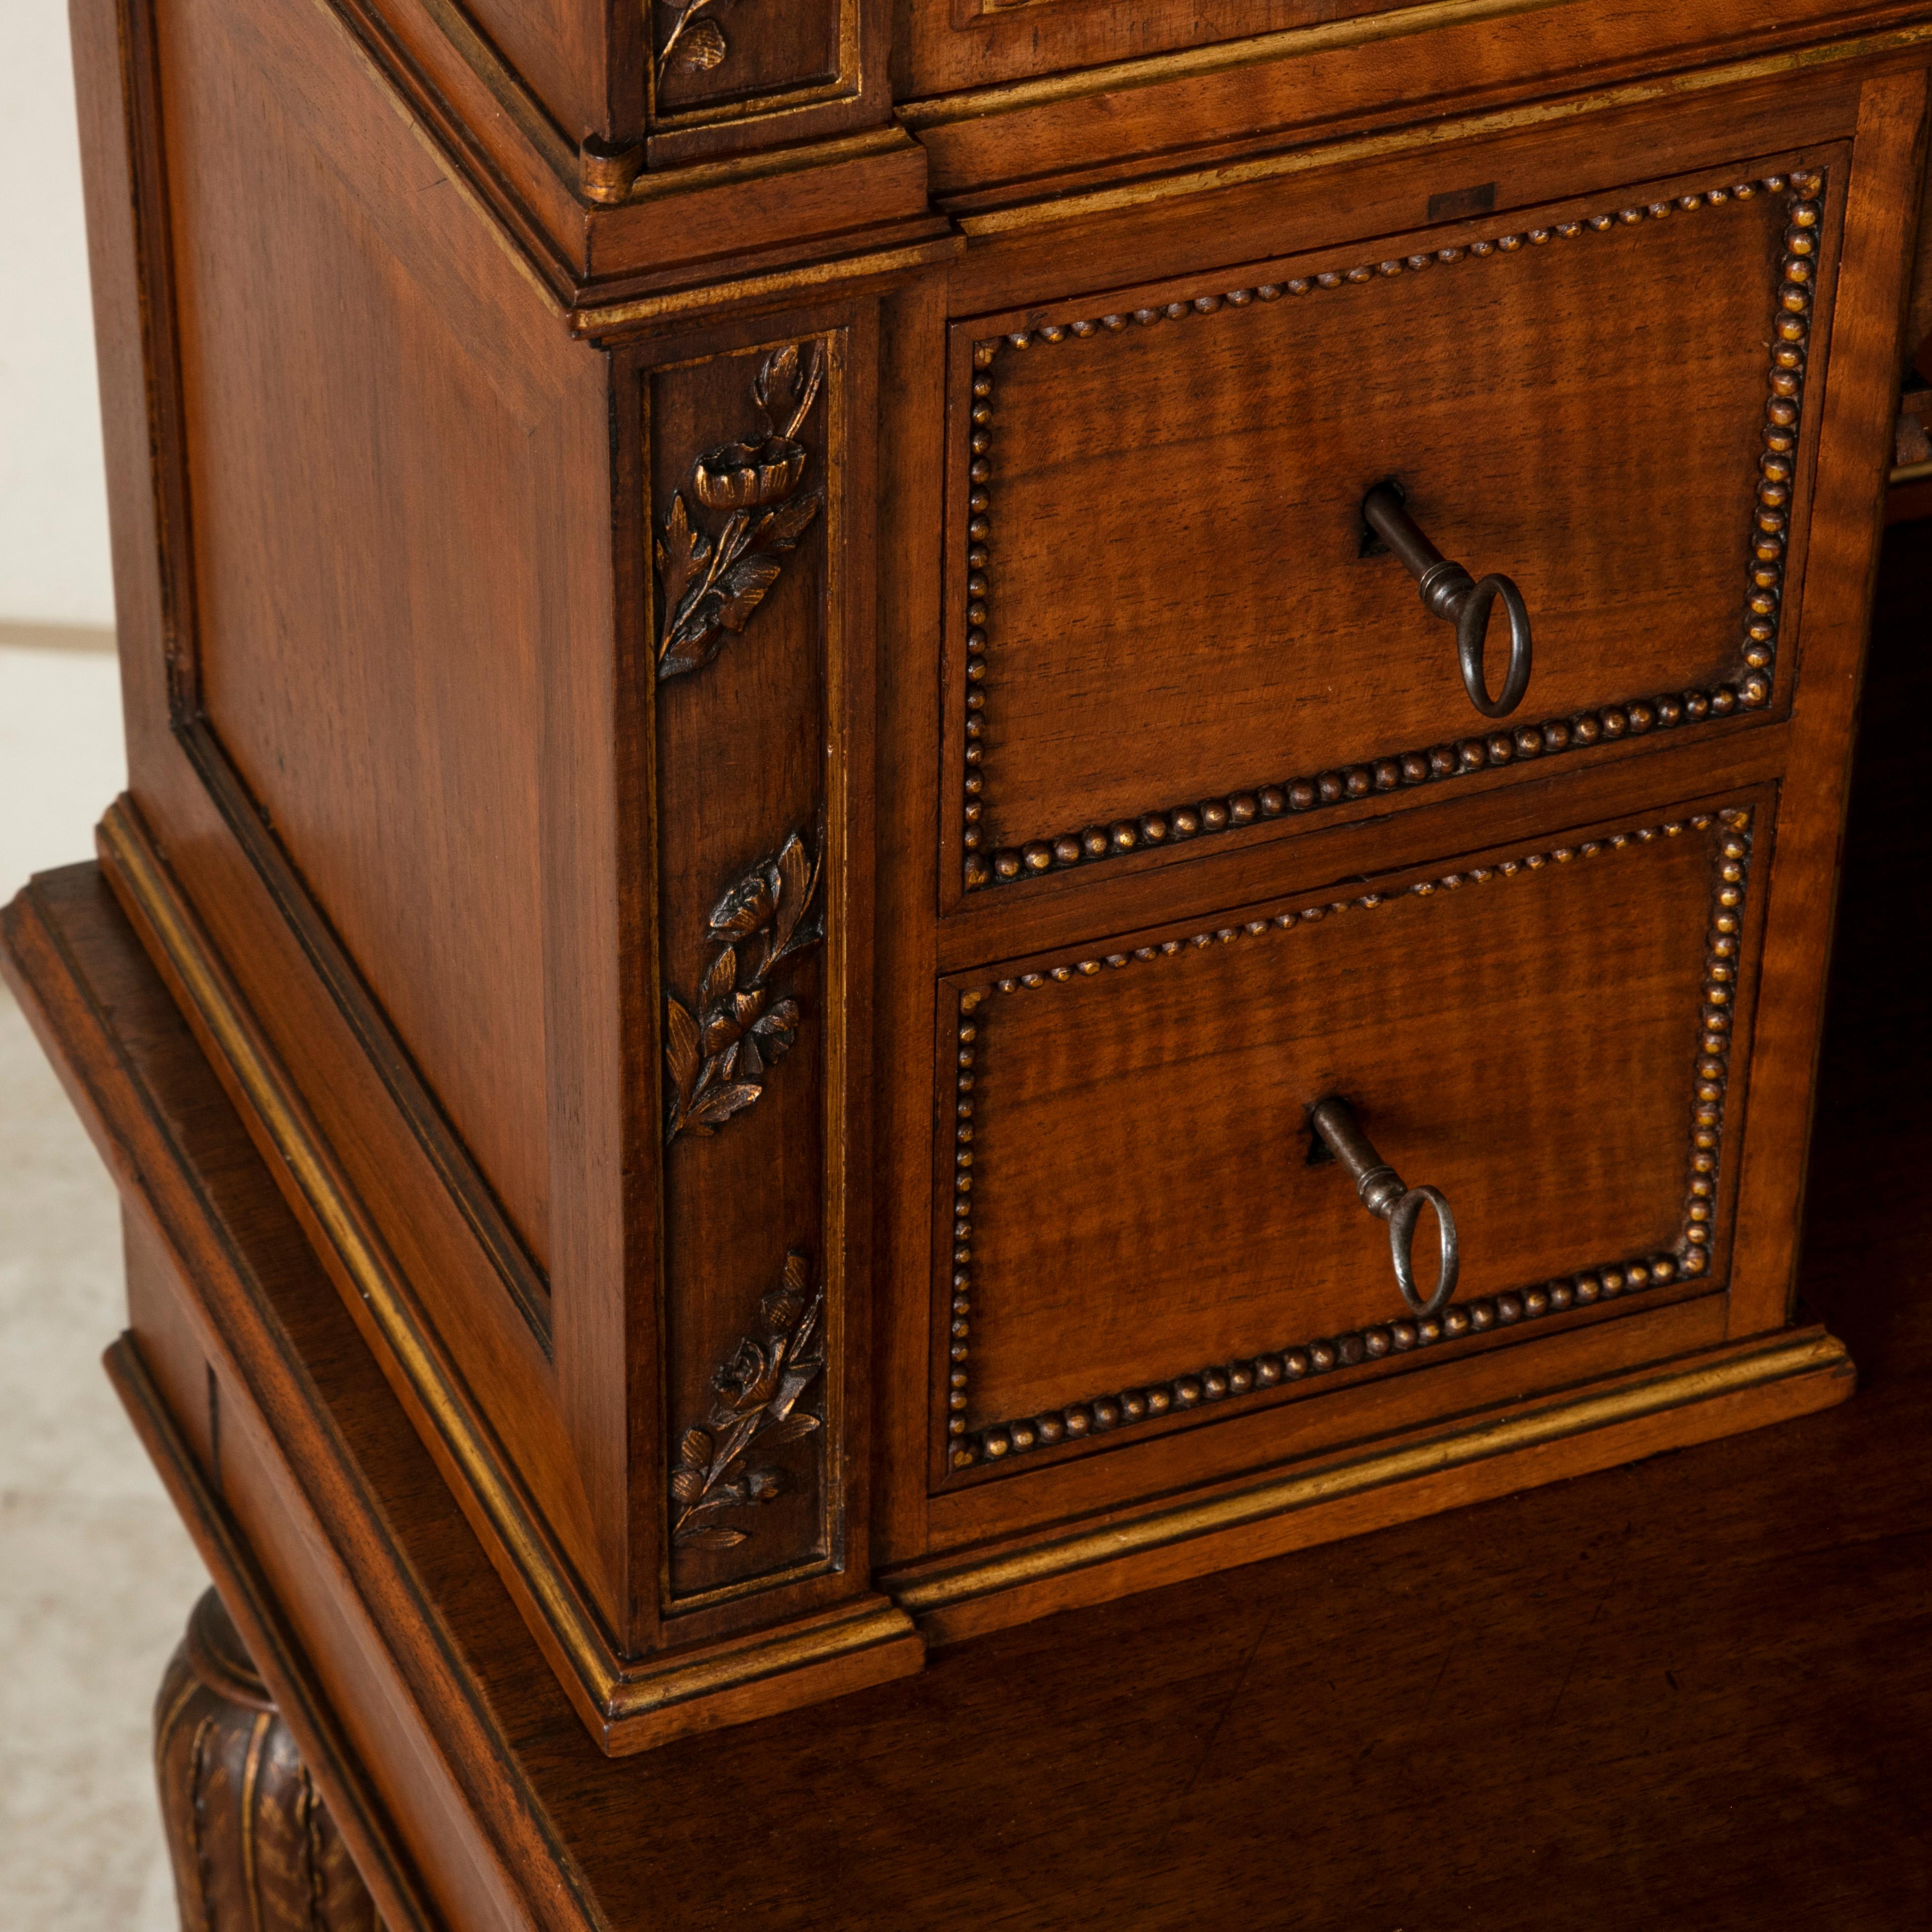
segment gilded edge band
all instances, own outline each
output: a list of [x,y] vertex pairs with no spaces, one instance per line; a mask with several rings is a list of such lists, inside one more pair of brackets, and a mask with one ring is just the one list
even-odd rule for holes
[[888,1586],[897,1602],[916,1614],[1298,1510],[1802,1375],[1850,1367],[1844,1345],[1828,1335],[1780,1344],[1705,1368],[1689,1368],[1604,1393],[1552,1402],[1532,1412],[1434,1436],[1421,1443],[1340,1462],[1310,1474],[1288,1476],[998,1558]]
[[[1932,24],[1919,23],[1858,38],[1800,48],[1684,74],[1675,74],[1571,97],[1451,118],[1438,118],[1380,134],[1326,141],[1208,168],[1142,178],[1112,186],[956,217],[958,227],[968,236],[984,236],[1089,217],[1162,201],[1536,127],[1574,122],[1603,112],[1702,94],[1773,76],[1913,50],[1932,40]],[[1282,130],[1280,138],[1291,139],[1293,130]]]
[[949,235],[902,248],[838,257],[771,274],[702,285],[602,305],[585,304],[568,312],[572,334],[580,338],[596,338],[622,328],[674,318],[716,308],[726,301],[746,302],[807,296],[862,279],[892,274],[948,260],[964,251],[964,242],[957,236]]
[[[927,128],[987,118],[1100,94],[1112,94],[1240,68],[1303,57],[1571,4],[1571,0],[1435,0],[1435,3],[1249,37],[1203,47],[1187,48],[1067,73],[972,88],[903,104],[896,112],[899,124],[915,133]],[[1022,7],[1002,8],[980,20],[1021,14]]]
[[872,1601],[851,1613],[689,1660],[672,1654],[628,1665],[619,1658],[548,1547],[532,1512],[502,1466],[482,1427],[434,1354],[384,1249],[275,1056],[179,893],[164,872],[130,805],[122,800],[103,818],[100,837],[122,885],[134,898],[355,1286],[584,1689],[614,1727],[689,1700],[914,1635],[905,1612]]

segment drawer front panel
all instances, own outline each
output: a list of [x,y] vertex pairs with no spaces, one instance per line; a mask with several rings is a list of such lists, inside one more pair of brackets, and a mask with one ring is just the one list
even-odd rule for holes
[[[1211,931],[1137,936],[1071,958],[1016,964],[953,980],[940,1099],[959,1184],[936,1234],[950,1262],[950,1334],[937,1405],[942,1467],[952,1476],[1117,1439],[1194,1406],[1276,1401],[1334,1366],[1451,1352],[1457,1340],[1683,1280],[1720,1278],[1725,1245],[1723,1136],[1742,1100],[1730,1042],[1747,1014],[1754,952],[1748,899],[1754,800],[1606,827],[1378,881],[1346,899],[1255,907]],[[1307,1113],[1331,1094],[1346,1097],[1386,1161],[1448,1198],[1462,1238],[1461,1285],[1438,1317],[1406,1316],[1394,1281],[1387,1228],[1366,1213],[1340,1166],[1318,1158]],[[1426,1216],[1417,1259],[1425,1292],[1435,1270]]]
[[[1372,261],[1315,258],[1233,275],[958,324],[954,345],[956,529],[952,873],[969,890],[1214,836],[1252,835],[1484,772],[1769,708],[1802,545],[1806,379],[1815,390],[1823,346],[1810,313],[1830,273],[1838,208],[1822,172],[1645,184],[1622,200],[1551,207],[1481,230],[1430,230],[1377,245]],[[1453,626],[1429,614],[1400,561],[1365,543],[1364,494],[1388,478],[1444,554],[1520,584],[1534,632],[1534,670],[1522,704],[1502,722],[1482,716],[1465,690]],[[1498,605],[1490,639],[1490,688],[1500,687],[1507,626]]]

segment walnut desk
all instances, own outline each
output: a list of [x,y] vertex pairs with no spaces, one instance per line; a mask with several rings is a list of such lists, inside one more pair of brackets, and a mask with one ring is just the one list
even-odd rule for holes
[[[422,1502],[583,1727],[570,1750],[637,1761],[752,1720],[832,1724],[962,1641],[1837,1405],[1853,1387],[1847,1348],[1796,1300],[1802,1197],[1868,617],[1907,352],[1932,327],[1914,251],[1925,171],[1932,5],[1606,0],[1299,1],[798,0],[74,0],[131,778],[101,826],[100,880],[47,887],[10,941],[70,1067],[118,1067],[96,1110],[166,1217],[136,1216],[130,1396],[313,1655],[430,1677],[374,1700],[316,1679],[402,1847],[388,1863],[338,1819],[385,1915],[435,1910],[464,1928],[630,1913],[523,1748],[402,1545],[391,1472],[434,1471]],[[133,986],[164,988],[288,1218],[258,1264],[214,1182],[235,1158],[156,1141],[188,1090],[130,1057]],[[421,1450],[361,1448],[323,1384],[362,1349]],[[225,1764],[263,1802],[268,1690],[239,1730],[195,1720],[191,1786]],[[245,1688],[244,1652],[211,1608],[184,1658],[184,1698]],[[281,1829],[320,1817],[291,1754]],[[377,1628],[375,1596],[414,1603],[417,1637]],[[296,1870],[325,1873],[334,1852],[297,1832]]]

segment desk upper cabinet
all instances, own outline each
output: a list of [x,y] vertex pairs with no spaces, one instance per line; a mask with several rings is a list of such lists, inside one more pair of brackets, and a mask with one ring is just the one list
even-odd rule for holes
[[[77,0],[77,28],[133,776],[102,832],[110,876],[367,1339],[598,1742],[621,1752],[916,1670],[930,1642],[1821,1406],[1846,1391],[1844,1352],[1791,1303],[1825,952],[1924,146],[1928,26],[1636,7],[1213,8],[700,0],[688,6]],[[206,1388],[158,1346],[149,1370],[194,1441]]]

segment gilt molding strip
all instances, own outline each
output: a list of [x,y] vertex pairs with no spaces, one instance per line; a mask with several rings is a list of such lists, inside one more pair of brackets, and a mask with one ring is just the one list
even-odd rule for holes
[[[1752,810],[1728,807],[1424,880],[1394,895],[1369,892],[1134,949],[1082,958],[962,992],[956,1030],[954,1216],[946,1436],[947,1466],[956,1472],[1321,1374],[1610,1300],[1708,1271],[1752,834]],[[970,1430],[967,1422],[973,1292],[974,1091],[982,1036],[994,1000],[1172,958],[1191,950],[1262,939],[1276,940],[1302,926],[1381,906],[1402,897],[1424,897],[1642,848],[1657,839],[1718,832],[1691,1117],[1684,1216],[1674,1252],[1625,1258],[1525,1288],[1451,1304],[1436,1317],[1396,1318],[1336,1336],[1312,1338],[1251,1358],[1208,1366],[1163,1382],[1088,1398],[1060,1408]]]
[[[896,1602],[920,1618],[974,1599],[1015,1589],[1395,1484],[1406,1483],[1703,1402],[1718,1400],[1799,1376],[1852,1377],[1852,1362],[1842,1342],[1820,1329],[1665,1372],[1643,1374],[1606,1392],[1565,1395],[1426,1432],[1420,1441],[1326,1460],[1316,1469],[1280,1475],[1028,1545],[1002,1555],[968,1556],[886,1580]],[[1848,1385],[1815,1406],[1845,1399]]]
[[[962,884],[968,892],[1436,782],[1767,706],[1771,698],[1822,220],[1825,173],[1802,170],[1454,247],[1066,323],[1053,322],[974,343],[968,436]],[[988,674],[992,644],[994,527],[992,489],[995,363],[1001,354],[1220,314],[1536,248],[1750,200],[1762,192],[1786,195],[1787,221],[1768,362],[1768,383],[1754,525],[1746,574],[1738,676],[1707,688],[1660,694],[1267,784],[1224,796],[1153,808],[1104,826],[1094,824],[1015,846],[996,846],[988,819]]]

